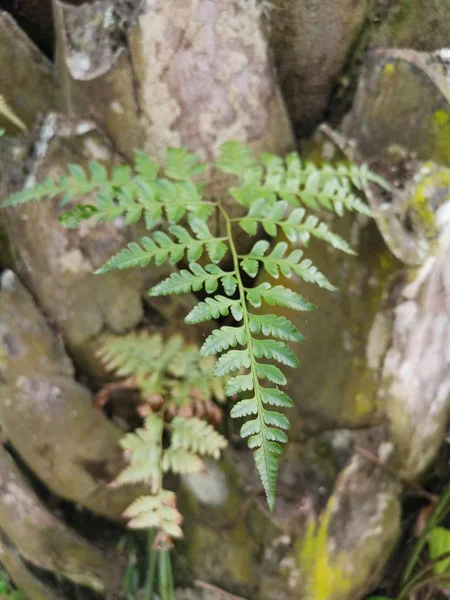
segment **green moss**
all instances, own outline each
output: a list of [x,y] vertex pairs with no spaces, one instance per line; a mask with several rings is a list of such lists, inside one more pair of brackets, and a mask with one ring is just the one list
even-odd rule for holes
[[307,580],[306,587],[309,600],[327,600],[336,596],[336,592],[343,592],[352,588],[351,581],[344,568],[344,560],[337,555],[332,558],[328,545],[328,533],[333,507],[333,501],[331,498],[318,524],[313,522],[309,524],[299,551],[299,564],[305,575]]
[[450,166],[450,106],[448,110],[441,109],[434,112],[431,121],[431,127],[433,135],[433,139],[435,147],[431,149],[433,158],[435,156],[440,157],[440,162]]
[[[435,214],[437,207],[432,205],[438,203],[438,205],[450,197],[450,170],[440,168],[437,170],[430,165],[425,166],[430,170],[427,174],[423,176],[417,184],[413,193],[405,205],[404,210],[413,224],[415,230],[421,232],[430,243],[437,237],[438,231],[436,223]],[[441,114],[438,118],[442,120],[445,117]]]

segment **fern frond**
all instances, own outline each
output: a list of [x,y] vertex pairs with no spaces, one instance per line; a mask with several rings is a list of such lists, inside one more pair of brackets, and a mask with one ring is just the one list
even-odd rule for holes
[[176,416],[171,423],[171,430],[172,432],[170,448],[174,450],[183,449],[190,452],[193,452],[202,456],[211,456],[216,459],[220,458],[220,453],[228,444],[227,440],[209,424],[202,420],[197,418],[187,418],[180,416]]
[[[348,165],[321,165],[305,162],[295,152],[283,158],[264,153],[257,161],[247,146],[237,142],[227,142],[214,166],[234,178],[227,201],[203,199],[203,186],[195,178],[205,168],[196,155],[183,148],[169,148],[163,171],[143,153],[136,153],[133,167],[113,167],[110,172],[97,163],[91,163],[88,174],[79,164],[69,166],[69,175],[54,182],[47,180],[10,198],[7,203],[14,204],[34,199],[63,195],[64,203],[90,194],[89,203],[78,204],[61,219],[68,226],[75,226],[83,219],[95,217],[98,221],[111,221],[120,216],[129,224],[143,218],[150,231],[164,218],[170,223],[165,231],[153,231],[137,243],[133,242],[106,263],[98,272],[165,263],[176,264],[187,259],[188,267],[173,273],[150,290],[152,297],[202,291],[207,296],[194,307],[185,318],[186,323],[195,324],[230,316],[237,324],[216,327],[200,349],[205,362],[198,360],[198,348],[187,349],[180,338],[173,338],[166,344],[158,340],[150,351],[137,336],[129,348],[124,341],[107,343],[101,354],[102,360],[121,377],[135,377],[142,393],[149,395],[156,389],[170,397],[171,407],[184,407],[208,400],[211,395],[240,396],[231,413],[233,417],[244,419],[241,432],[254,454],[270,507],[274,506],[276,473],[289,422],[284,414],[272,409],[292,407],[292,399],[277,387],[287,384],[285,374],[274,362],[294,368],[298,365],[295,354],[285,342],[301,342],[305,339],[289,319],[265,310],[265,305],[300,311],[311,311],[316,307],[293,289],[264,280],[251,287],[246,283],[264,271],[272,278],[297,278],[329,290],[336,289],[298,246],[307,247],[313,237],[345,253],[354,254],[348,243],[329,229],[311,210],[324,209],[340,215],[346,210],[371,215],[370,209],[355,193],[373,183],[389,188],[388,184],[364,166]],[[211,426],[195,417],[188,419],[178,414],[171,422],[171,445],[163,454],[160,443],[150,439],[147,425],[124,438],[131,462],[122,475],[122,482],[149,479],[156,481],[156,470],[170,469],[181,473],[200,468],[199,455],[210,454],[217,457],[226,442]],[[234,228],[235,224],[252,237],[263,231],[271,238],[282,236],[283,240],[273,244],[265,240],[256,241],[249,253],[240,255],[236,248]],[[221,218],[227,232],[221,237],[214,236],[206,223],[214,213]],[[232,217],[227,207],[230,196],[240,205],[244,216]],[[156,523],[152,508],[138,523]],[[225,270],[219,265],[226,254],[231,258],[232,270]],[[216,363],[208,359],[215,354],[221,354]],[[226,382],[222,379],[230,374],[234,376]]]

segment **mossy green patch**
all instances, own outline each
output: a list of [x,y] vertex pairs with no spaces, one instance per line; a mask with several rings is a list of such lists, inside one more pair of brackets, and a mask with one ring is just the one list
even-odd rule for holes
[[[450,198],[450,169],[437,168],[431,164],[425,164],[427,171],[416,184],[412,194],[407,200],[404,207],[404,212],[408,217],[416,232],[420,232],[429,242],[433,242],[437,237],[438,231],[435,214],[437,209],[442,203]],[[443,118],[442,114],[439,118]]]
[[432,157],[436,156],[439,158],[439,162],[442,162],[447,165],[450,165],[450,105],[448,110],[440,109],[434,112],[430,123],[435,147],[433,148]]
[[334,553],[335,557],[331,558],[328,532],[333,509],[333,498],[328,503],[319,523],[311,522],[308,527],[299,551],[299,564],[305,575],[307,580],[306,587],[309,600],[327,600],[335,596],[337,592],[343,592],[351,589],[351,581],[344,567],[344,560]]

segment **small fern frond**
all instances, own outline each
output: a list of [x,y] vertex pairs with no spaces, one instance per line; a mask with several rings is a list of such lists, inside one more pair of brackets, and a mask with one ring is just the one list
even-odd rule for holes
[[122,485],[131,483],[146,482],[150,484],[153,493],[156,494],[160,488],[161,484],[161,470],[163,421],[157,415],[150,413],[145,420],[144,428],[139,428],[135,432],[126,434],[120,442],[122,447],[129,457],[129,464],[119,475],[115,481],[115,485]]
[[187,418],[180,416],[176,416],[171,423],[171,444],[170,448],[175,451],[181,449],[203,456],[211,456],[216,459],[220,458],[220,453],[228,444],[227,440],[209,424],[202,420],[197,418]]
[[128,526],[133,529],[142,529],[155,528],[164,532],[171,538],[182,538],[183,534],[180,526],[183,520],[182,516],[176,507],[176,496],[174,492],[161,489],[158,494],[150,496],[143,496],[134,501],[124,512],[124,516],[130,520]]

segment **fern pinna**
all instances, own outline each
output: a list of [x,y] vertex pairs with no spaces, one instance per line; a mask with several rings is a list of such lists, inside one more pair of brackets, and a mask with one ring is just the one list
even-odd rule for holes
[[[143,426],[125,435],[120,442],[126,456],[128,464],[111,485],[118,486],[143,482],[149,484],[151,495],[141,496],[127,508],[124,514],[129,520],[128,527],[140,529],[151,529],[156,531],[155,546],[162,548],[170,546],[171,539],[182,537],[181,523],[183,519],[176,506],[176,495],[163,487],[163,477],[165,473],[186,474],[203,471],[204,467],[203,457],[219,458],[221,452],[227,445],[226,439],[209,423],[204,418],[214,421],[220,409],[212,402],[213,398],[223,400],[223,380],[214,376],[213,371],[216,360],[201,356],[197,346],[185,343],[181,336],[175,334],[165,342],[159,334],[151,335],[143,331],[122,336],[108,336],[97,354],[106,368],[121,377],[126,377],[124,387],[134,387],[140,391],[141,399],[138,412],[144,417]],[[164,435],[168,443],[164,444]]]
[[[346,253],[352,253],[350,246],[313,213],[307,214],[307,210],[325,209],[341,215],[346,210],[359,212],[370,216],[370,210],[353,192],[373,182],[383,185],[383,181],[364,167],[346,165],[317,167],[293,153],[284,158],[264,153],[258,162],[246,146],[237,142],[226,142],[214,167],[236,179],[227,199],[204,199],[199,176],[206,167],[195,155],[182,148],[168,149],[165,165],[162,170],[145,154],[137,152],[134,166],[113,167],[111,176],[102,165],[91,163],[89,174],[79,165],[69,165],[70,175],[57,181],[47,180],[32,188],[27,188],[12,196],[6,203],[13,204],[63,194],[65,204],[76,197],[92,194],[96,203],[79,204],[60,218],[67,227],[76,227],[82,219],[95,218],[100,222],[123,217],[129,225],[144,217],[149,233],[137,243],[131,243],[96,272],[103,273],[111,270],[145,266],[153,261],[156,265],[186,263],[188,267],[176,272],[150,290],[152,296],[204,291],[208,295],[185,318],[191,325],[228,316],[234,323],[215,329],[202,346],[203,355],[221,354],[215,369],[216,376],[233,375],[226,388],[227,396],[242,395],[230,412],[233,417],[246,419],[240,431],[254,451],[255,462],[265,489],[270,509],[274,508],[276,475],[289,421],[280,410],[292,406],[292,399],[278,387],[286,384],[286,376],[275,363],[292,368],[298,366],[296,356],[286,343],[303,341],[302,335],[289,320],[261,306],[278,306],[300,311],[311,311],[316,307],[292,289],[266,281],[253,286],[247,282],[264,270],[272,277],[296,275],[303,280],[328,289],[334,289],[330,282],[302,253],[312,236]],[[266,239],[258,239],[248,254],[242,255],[236,244],[236,232],[239,227],[252,237],[264,234],[270,239],[283,233],[285,240],[272,246]],[[214,213],[219,213],[224,224],[224,232],[216,236],[207,224]],[[233,216],[229,209],[232,200],[240,206],[242,216]],[[155,228],[164,222],[169,222],[166,232]],[[209,260],[208,264],[198,262],[206,252]],[[219,266],[227,255],[229,268]]]

